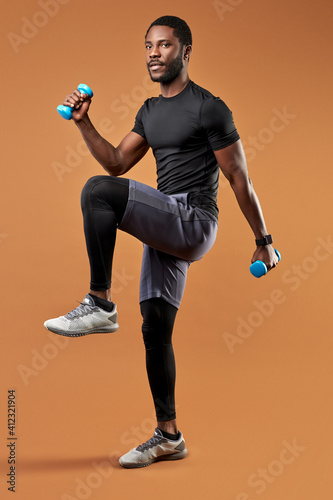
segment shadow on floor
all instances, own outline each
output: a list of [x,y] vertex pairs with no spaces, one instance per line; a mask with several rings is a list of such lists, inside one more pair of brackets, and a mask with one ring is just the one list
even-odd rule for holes
[[[58,471],[80,469],[84,468],[91,469],[96,464],[106,463],[114,468],[121,468],[118,460],[119,456],[97,456],[95,457],[81,457],[77,458],[51,459],[20,459],[17,464],[18,470],[22,473],[27,472],[31,473],[35,472],[37,473],[53,471]],[[3,465],[0,470],[4,468]]]

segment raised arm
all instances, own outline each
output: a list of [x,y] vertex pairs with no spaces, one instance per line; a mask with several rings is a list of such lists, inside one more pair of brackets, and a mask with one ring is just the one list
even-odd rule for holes
[[78,127],[89,150],[94,157],[107,172],[110,176],[118,176],[122,175],[132,168],[147,152],[149,148],[147,141],[137,133],[130,131],[116,148],[100,135],[93,125],[88,115],[88,110],[92,99],[86,94],[82,94],[77,88],[74,92],[66,97],[63,103],[63,105],[72,107],[72,118]]
[[[268,235],[263,215],[259,201],[248,174],[246,160],[244,150],[240,139],[233,144],[221,150],[215,151],[215,154],[218,164],[224,175],[228,180],[235,194],[239,206],[247,220],[254,234],[256,240]],[[277,265],[278,259],[271,245],[257,247],[253,255],[251,263],[257,260],[261,260],[266,264],[268,271]]]

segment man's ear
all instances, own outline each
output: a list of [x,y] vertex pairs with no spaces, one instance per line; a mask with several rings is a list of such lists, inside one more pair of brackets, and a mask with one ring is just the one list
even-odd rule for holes
[[192,51],[192,47],[191,45],[187,45],[185,48],[184,54],[184,58],[187,60],[189,60],[190,55]]

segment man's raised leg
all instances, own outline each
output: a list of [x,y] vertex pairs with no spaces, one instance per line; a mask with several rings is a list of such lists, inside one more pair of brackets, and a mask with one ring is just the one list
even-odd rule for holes
[[43,325],[52,332],[67,336],[76,337],[93,333],[108,333],[117,331],[119,327],[117,320],[117,307],[111,300],[111,280],[113,256],[116,239],[117,228],[122,218],[126,208],[128,197],[128,180],[105,176],[97,176],[88,180],[82,191],[81,201],[84,223],[84,229],[91,272],[90,291],[86,296],[80,306],[63,316],[46,321]]

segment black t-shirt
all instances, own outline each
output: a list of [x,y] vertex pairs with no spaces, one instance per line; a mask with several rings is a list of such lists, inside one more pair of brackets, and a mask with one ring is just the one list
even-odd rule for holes
[[190,193],[190,202],[195,205],[217,216],[218,210],[216,203],[219,175],[219,169],[214,152],[232,144],[238,140],[239,136],[234,123],[231,111],[221,99],[190,81],[183,91],[173,97],[167,98],[160,96],[147,99],[137,114],[133,131],[146,139],[155,156],[157,168],[157,180],[158,190],[166,194]]

